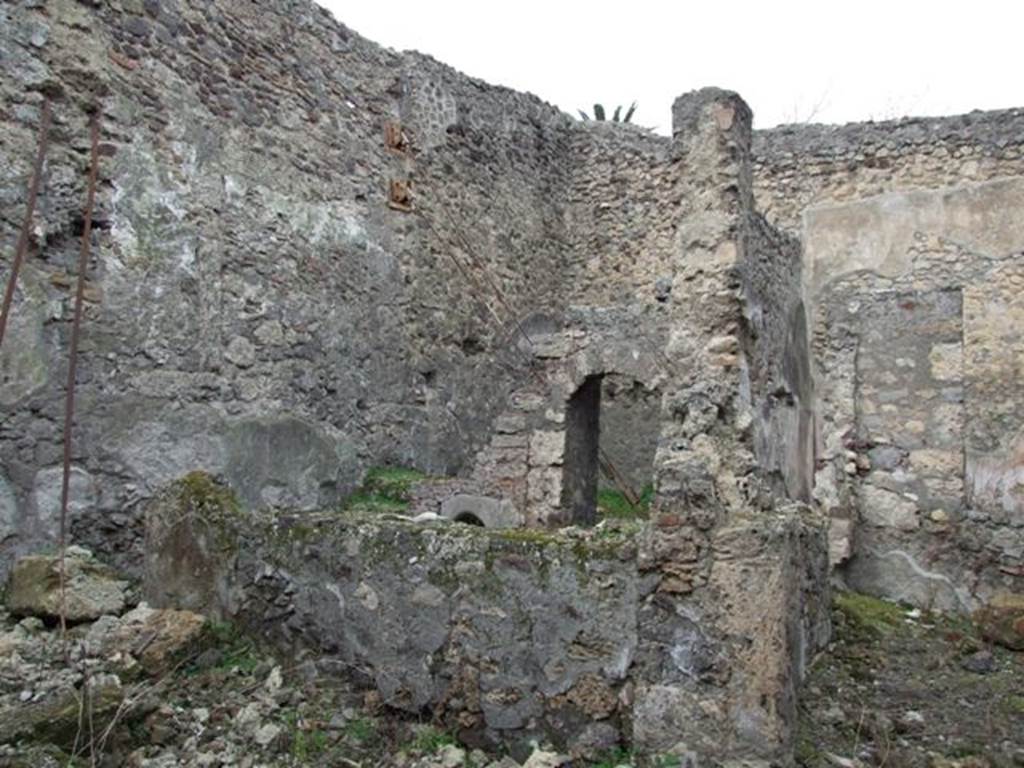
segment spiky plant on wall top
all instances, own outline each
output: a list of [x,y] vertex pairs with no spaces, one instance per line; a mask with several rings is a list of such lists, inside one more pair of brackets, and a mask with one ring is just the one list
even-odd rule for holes
[[[622,114],[623,107],[620,105],[616,107],[610,121],[618,123],[630,123],[636,108],[636,102],[633,102],[626,111],[624,117]],[[597,102],[593,107],[593,119],[597,121],[606,121],[606,112],[604,106]],[[583,120],[588,121],[592,118],[585,112],[579,109],[579,114]]]

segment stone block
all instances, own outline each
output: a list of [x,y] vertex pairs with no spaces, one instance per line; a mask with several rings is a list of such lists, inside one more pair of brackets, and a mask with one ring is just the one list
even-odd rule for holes
[[532,353],[539,359],[559,359],[568,356],[572,349],[572,340],[567,333],[556,332],[552,333],[533,334],[530,338]]
[[830,566],[834,567],[843,563],[851,557],[853,543],[852,539],[854,522],[849,519],[833,517],[829,519],[828,540]]
[[953,477],[963,477],[963,454],[959,451],[950,451],[925,449],[911,451],[909,455],[911,469],[917,474],[942,478]]
[[866,483],[860,488],[861,500],[860,508],[862,519],[868,524],[880,527],[892,528],[903,531],[913,531],[920,527],[917,503],[901,494]]
[[[65,578],[64,595],[65,617],[70,623],[93,620],[107,614],[116,615],[121,613],[126,605],[128,582],[120,577],[116,571],[95,559],[89,551],[76,547],[68,547],[64,561]],[[54,555],[25,556],[16,562],[9,576],[5,596],[7,608],[16,615],[36,616],[48,619],[57,619],[61,613],[60,570],[59,557]]]
[[529,462],[531,467],[559,466],[564,462],[565,442],[565,433],[560,431],[536,431],[530,436],[529,447]]
[[945,344],[934,344],[929,354],[931,376],[935,379],[947,381],[959,381],[963,376],[963,347],[961,343],[949,343]]
[[238,550],[238,538],[236,527],[243,518],[241,507],[232,491],[216,479],[202,472],[193,472],[166,488],[150,501],[145,510],[145,553],[142,591],[146,600],[154,606],[185,609],[216,617],[221,617],[226,579]]
[[[0,712],[0,743],[9,744],[23,740],[37,740],[43,743],[50,743],[69,750],[79,746],[81,735],[82,691],[67,683],[61,683],[40,700]],[[96,731],[101,732],[113,723],[121,713],[120,709],[128,692],[116,674],[98,674],[89,679],[89,713]]]
[[154,609],[142,602],[103,631],[91,632],[88,638],[90,645],[108,655],[119,652],[136,657],[143,670],[148,674],[157,676],[171,670],[176,663],[198,647],[206,621],[205,617],[190,611],[170,609]]

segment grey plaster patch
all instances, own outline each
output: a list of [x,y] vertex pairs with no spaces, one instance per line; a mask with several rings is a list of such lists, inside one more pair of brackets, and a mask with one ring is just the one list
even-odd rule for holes
[[[39,300],[19,302],[13,306],[3,345],[0,349],[0,406],[13,406],[26,397],[43,388],[48,382],[53,364],[51,349],[46,340],[44,328],[44,309]],[[22,284],[27,279],[23,275]]]
[[[62,465],[43,469],[36,473],[32,495],[32,500],[36,524],[40,533],[50,541],[56,541],[59,535],[63,472]],[[72,465],[69,480],[68,513],[68,531],[72,520],[87,514],[95,508],[98,496],[98,492],[94,478],[86,470]]]
[[859,552],[847,565],[845,572],[849,586],[853,589],[922,607],[943,611],[958,611],[969,612],[977,607],[966,589],[958,586],[946,575],[928,570],[920,565],[910,553],[895,549],[882,552]]
[[881,527],[888,527],[906,531],[914,530],[920,527],[917,504],[912,500],[898,493],[866,483],[861,489],[861,514],[864,520],[870,524]]
[[1024,247],[1024,230],[1016,213],[1024,207],[1024,179],[1001,179],[980,184],[968,184],[936,190],[916,190],[893,193],[847,203],[811,207],[805,212],[803,222],[808,268],[808,284],[813,296],[830,280],[859,269],[867,269],[889,277],[897,277],[911,267],[909,251],[916,232],[931,232],[964,244],[975,251],[997,254],[1009,253]]
[[354,452],[344,441],[332,439],[322,429],[300,419],[286,416],[242,421],[232,426],[225,436],[226,459],[224,472],[234,490],[247,505],[254,507],[280,507],[302,509],[330,506],[353,484],[357,475]]
[[226,448],[223,433],[225,428],[221,414],[207,406],[195,405],[180,409],[165,409],[155,418],[139,418],[144,408],[122,408],[110,442],[123,462],[152,491],[165,485],[193,470],[201,469],[216,474],[224,471]]
[[18,510],[17,499],[13,489],[4,476],[0,475],[0,544],[18,532]]

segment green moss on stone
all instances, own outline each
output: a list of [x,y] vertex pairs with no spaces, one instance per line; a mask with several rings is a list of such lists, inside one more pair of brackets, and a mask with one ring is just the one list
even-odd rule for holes
[[375,493],[391,499],[409,501],[409,495],[412,485],[427,479],[427,475],[415,469],[402,467],[376,467],[368,470],[363,482],[363,488],[370,493]]
[[225,552],[237,550],[238,522],[243,510],[237,498],[231,489],[204,471],[192,471],[176,482],[173,491],[176,495],[176,502],[180,514],[202,522],[214,535],[217,548]]
[[238,514],[241,510],[240,504],[231,489],[219,483],[208,473],[201,471],[192,471],[178,481],[178,499],[183,509],[188,509],[207,517],[212,514],[218,516]]
[[866,595],[852,592],[840,592],[835,595],[834,604],[854,631],[875,635],[887,634],[902,624],[906,612],[899,605]]
[[383,494],[363,491],[357,491],[347,498],[342,509],[347,512],[367,512],[379,514],[384,513],[401,513],[406,511],[409,505],[408,501],[394,498]]

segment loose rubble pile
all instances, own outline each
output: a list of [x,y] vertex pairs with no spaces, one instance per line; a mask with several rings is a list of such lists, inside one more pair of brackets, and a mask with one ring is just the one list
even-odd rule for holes
[[[427,724],[389,718],[376,697],[360,692],[319,668],[313,660],[286,665],[231,626],[210,621],[191,611],[153,608],[135,601],[130,584],[83,549],[69,548],[66,561],[65,603],[70,626],[64,642],[58,624],[60,600],[58,558],[50,556],[23,557],[12,573],[6,591],[7,610],[0,612],[0,766],[66,766],[78,760],[105,766],[169,767],[174,766],[297,766],[301,765],[398,766],[409,768],[519,768],[521,762],[508,756],[498,758],[458,745],[450,735]],[[525,756],[524,768],[556,768],[570,758],[539,748]]]

